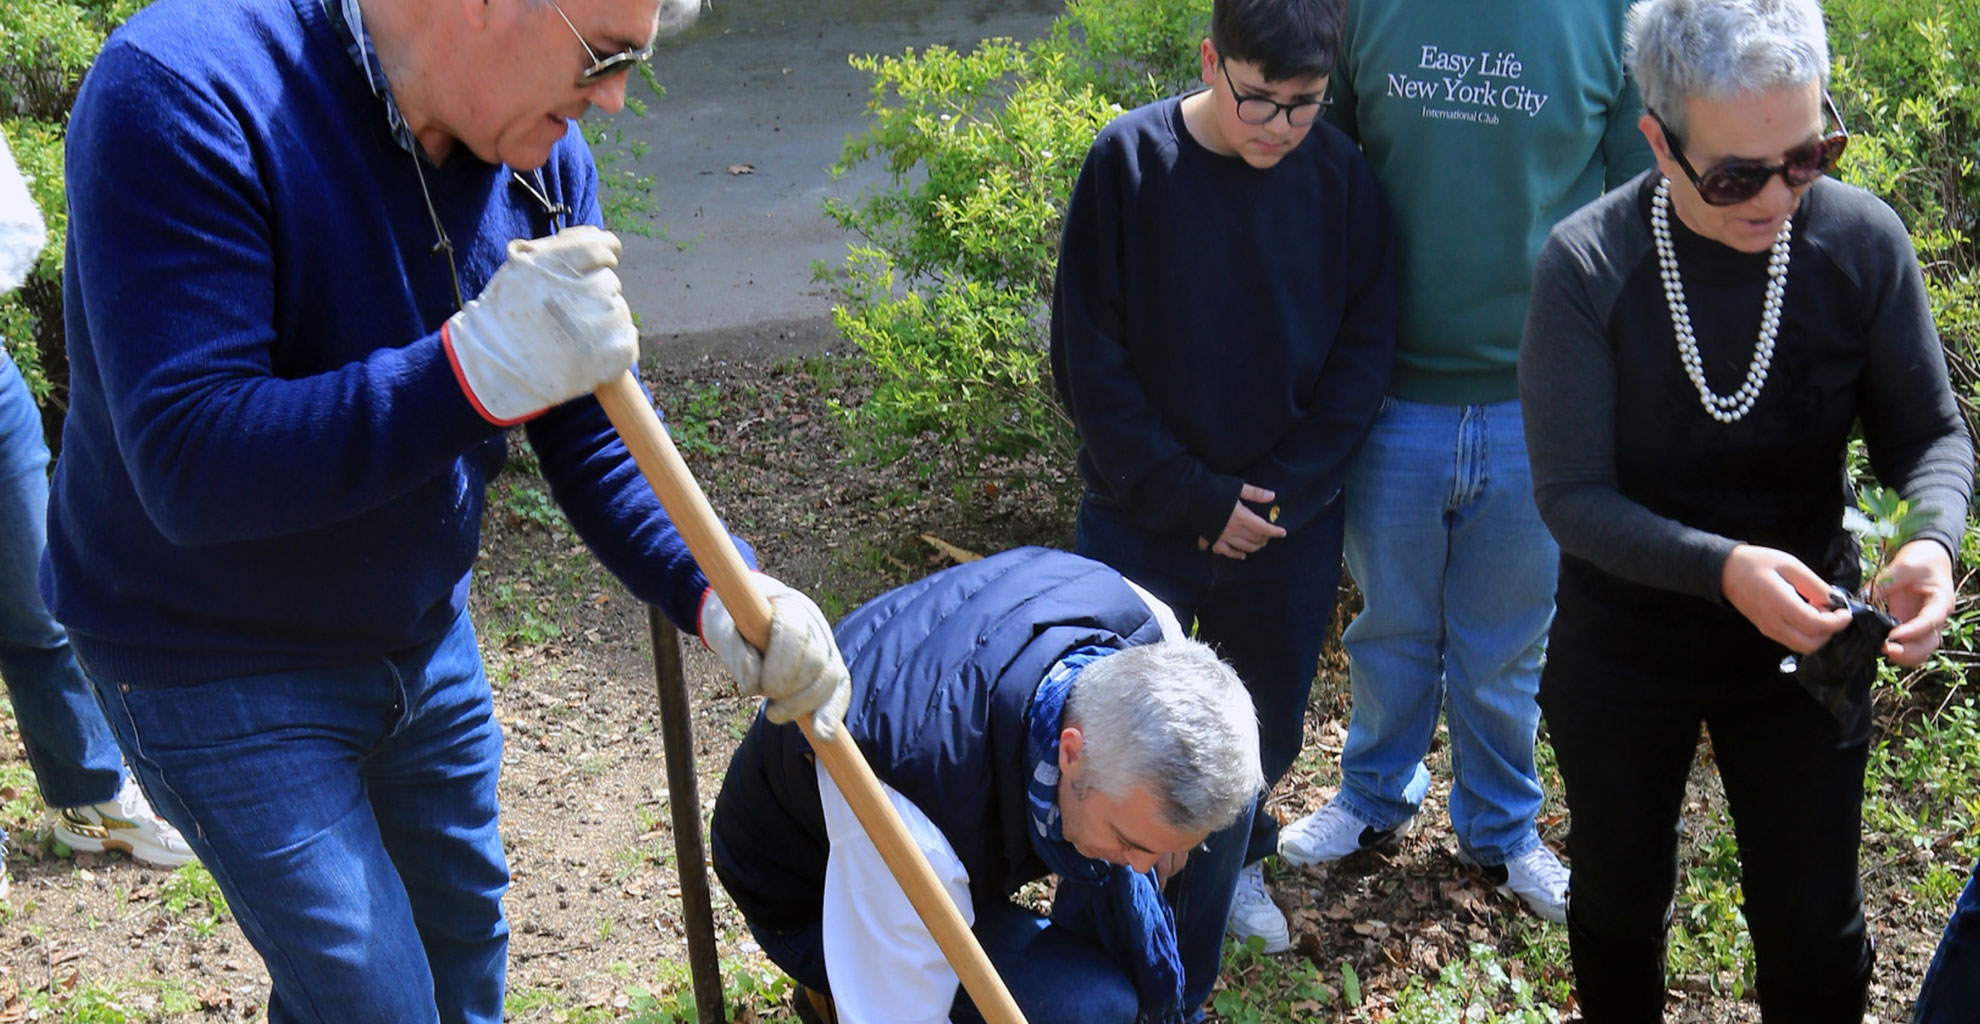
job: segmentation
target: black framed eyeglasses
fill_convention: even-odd
[[[1702,174],[1696,171],[1685,156],[1681,139],[1654,110],[1647,111],[1663,132],[1672,155],[1702,199],[1709,205],[1726,206],[1744,202],[1759,194],[1777,173],[1790,188],[1802,187],[1833,171],[1849,142],[1849,134],[1830,95],[1825,90],[1823,97],[1825,111],[1835,125],[1834,130],[1814,141],[1789,150],[1779,164],[1743,159],[1728,160],[1714,166]]]
[[[1290,127],[1305,127],[1317,120],[1328,101],[1323,99],[1290,104],[1284,104],[1265,96],[1241,93],[1228,72],[1225,59],[1219,56],[1218,65],[1236,102],[1236,112],[1240,121],[1255,126],[1268,125],[1284,111]]]
[[[609,79],[629,72],[633,67],[650,59],[655,49],[655,44],[650,41],[644,48],[626,50],[603,58],[599,57],[561,8],[552,0],[551,6],[574,34],[592,63],[577,76],[576,83],[580,88],[589,88]]]

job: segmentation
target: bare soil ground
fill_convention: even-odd
[[[503,829],[512,871],[511,1020],[566,1022],[636,1017],[642,989],[658,997],[687,987],[681,914],[645,611],[590,557],[563,524],[523,459],[493,489],[472,601],[507,746],[502,777]],[[699,479],[735,530],[755,543],[763,567],[811,593],[834,617],[883,590],[949,563],[922,535],[987,553],[1026,543],[1069,544],[1071,483],[1063,470],[1033,466],[954,467],[932,450],[899,463],[875,466],[847,458],[830,403],[856,404],[864,393],[860,376],[829,357],[780,355],[773,344],[732,358],[707,347],[682,349],[649,376]],[[33,840],[37,808],[19,792],[0,792],[0,823],[16,835],[11,910],[0,905],[0,1024],[23,1020],[263,1020],[267,975],[229,917],[217,917],[168,875],[112,856],[61,856]],[[1394,850],[1364,855],[1323,870],[1279,871],[1274,889],[1296,922],[1296,958],[1309,958],[1335,990],[1347,964],[1360,980],[1367,1018],[1384,1019],[1407,981],[1465,957],[1472,942],[1495,947],[1506,962],[1541,945],[1546,971],[1532,982],[1565,990],[1566,938],[1498,896],[1455,862],[1440,782],[1414,829]],[[1869,908],[1882,951],[1874,1012],[1881,1021],[1903,1020],[1940,926],[1937,909],[1911,905],[1908,851],[1883,851],[1871,836],[1865,854]],[[1320,805],[1336,786],[1349,699],[1340,654],[1330,650],[1309,718],[1308,752],[1273,801],[1283,821]],[[754,713],[696,641],[686,651],[704,821],[732,746]],[[1730,995],[1730,976],[1673,978],[1672,1021],[1754,1021],[1758,1011]],[[726,972],[772,977],[718,887],[715,919]],[[1723,802],[1709,769],[1698,772],[1691,807],[1701,819]],[[0,770],[25,777],[10,717],[0,721]],[[1226,984],[1268,985],[1267,970],[1256,957],[1239,959]],[[739,1019],[785,1019],[790,1008],[755,998]],[[1559,849],[1566,831],[1565,813],[1550,802],[1542,832]],[[1336,1000],[1310,1017],[1352,1020]],[[1686,854],[1703,857],[1701,836],[1691,836]],[[81,1012],[106,1003],[122,1015]],[[1449,778],[1441,748],[1432,768]]]

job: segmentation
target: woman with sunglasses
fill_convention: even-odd
[[[1830,62],[1816,0],[1642,0],[1627,15],[1626,57],[1648,109],[1639,122],[1659,166],[1561,222],[1540,256],[1518,370],[1539,509],[1562,548],[1558,603],[1540,694],[1571,811],[1569,929],[1580,1004],[1589,1022],[1660,1021],[1682,802],[1701,723],[1708,732],[1735,826],[1763,1020],[1804,1024],[1862,1019],[1874,960],[1856,877],[1873,652],[1906,666],[1930,656],[1954,601],[1951,565],[1971,488],[1973,446],[1954,402],[1915,256],[1899,218],[1873,196],[1828,177],[1848,139],[1824,87]],[[1832,586],[1859,591],[1857,546],[1841,526],[1848,440],[1859,421],[1877,477],[1934,518],[1868,588],[1898,624],[1852,664],[1835,713],[1789,673],[1853,623],[1851,611],[1832,607]]]

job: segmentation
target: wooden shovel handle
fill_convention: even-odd
[[[889,800],[858,747],[838,728],[827,741],[817,737],[808,714],[797,721],[817,754],[982,1015],[993,1024],[1024,1024],[1024,1017]],[[772,610],[751,579],[748,568],[695,481],[631,371],[595,390],[596,397],[745,639],[760,649],[768,646]]]

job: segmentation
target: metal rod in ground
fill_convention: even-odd
[[[723,1024],[726,1012],[712,917],[712,904],[702,831],[689,702],[678,631],[655,607],[648,606],[649,626],[653,645],[662,734],[688,958],[699,1024]]]

